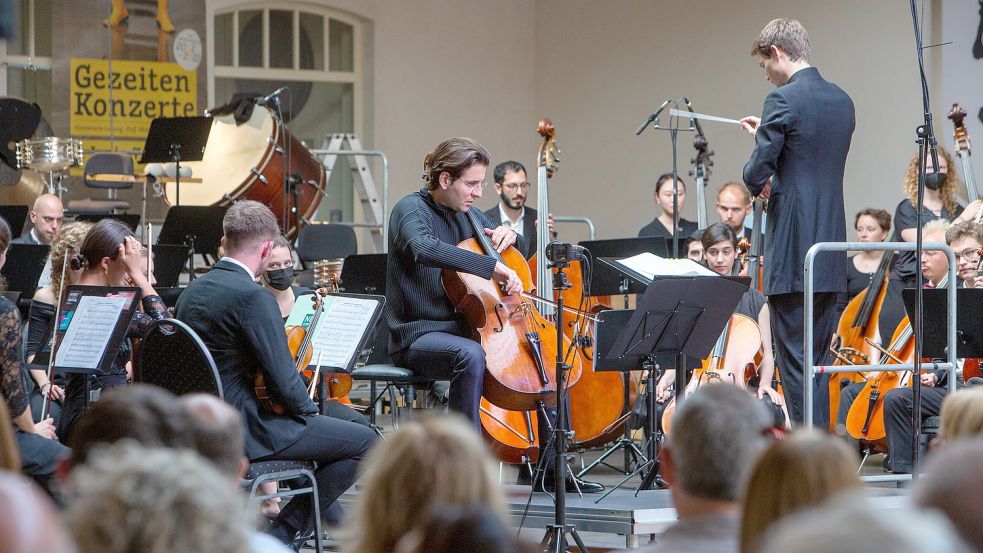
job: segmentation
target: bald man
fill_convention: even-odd
[[[38,552],[61,553],[73,553],[75,548],[67,532],[50,499],[35,485],[27,479],[15,473],[0,471],[0,505],[4,505],[4,516],[0,517],[0,533],[3,537],[3,544],[0,548],[4,553],[27,553]]]
[[[56,195],[44,194],[37,198],[29,215],[32,226],[30,230],[12,241],[12,243],[21,244],[50,245],[53,241],[62,223],[64,216],[64,209],[61,201]]]

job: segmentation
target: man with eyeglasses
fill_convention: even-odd
[[[983,278],[980,274],[980,250],[983,246],[983,226],[970,221],[953,224],[946,232],[946,239],[955,255],[957,263],[957,277],[965,288],[983,288]]]
[[[500,201],[496,206],[484,212],[493,223],[502,225],[514,231],[525,238],[525,245],[519,249],[528,260],[537,250],[537,237],[536,226],[538,219],[537,210],[524,206],[531,186],[527,179],[527,174],[523,165],[519,162],[510,160],[497,165],[493,172],[495,192],[499,195]],[[549,221],[550,232],[554,237],[552,217]]]

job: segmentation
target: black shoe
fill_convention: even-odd
[[[565,488],[566,492],[571,493],[599,493],[604,491],[605,487],[598,483],[582,480],[571,474],[567,474]],[[543,476],[541,489],[551,492],[556,492],[556,485],[555,472],[551,471],[547,471]]]

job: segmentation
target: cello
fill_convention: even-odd
[[[846,429],[849,435],[857,439],[875,443],[886,438],[884,419],[884,395],[892,389],[909,384],[911,371],[884,371],[869,379],[852,404],[846,420]],[[905,316],[894,332],[889,348],[881,351],[880,364],[908,364],[912,362],[914,354],[914,335],[909,318]]]
[[[579,380],[581,372],[579,359],[571,357],[563,383],[556,383],[555,370],[558,341],[564,351],[570,351],[570,341],[564,336],[558,337],[554,327],[538,312],[533,302],[524,295],[508,295],[500,283],[471,274],[445,269],[442,273],[442,282],[446,293],[456,311],[464,316],[473,330],[472,339],[480,343],[486,355],[486,368],[483,386],[483,395],[490,403],[509,410],[526,411],[539,408],[552,402],[557,385],[571,386]],[[510,247],[501,253],[497,252],[484,232],[484,227],[472,208],[465,212],[475,236],[458,244],[460,248],[491,257],[516,271],[524,289],[532,289],[531,278],[526,261],[516,248]]]
[[[877,339],[879,316],[888,288],[888,277],[894,257],[894,252],[888,252],[882,258],[874,274],[868,287],[850,301],[841,316],[829,348],[835,357],[834,366],[871,364],[871,359],[877,358]],[[835,431],[835,415],[838,410],[841,388],[853,382],[860,382],[868,378],[867,373],[836,373],[829,380],[829,428]]]

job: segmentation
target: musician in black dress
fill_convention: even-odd
[[[166,318],[168,314],[166,306],[153,287],[153,277],[147,266],[147,252],[136,239],[128,226],[114,219],[104,219],[93,226],[86,235],[79,252],[72,257],[69,263],[72,270],[82,270],[77,284],[84,285],[110,287],[133,286],[141,289],[141,302],[143,311],[135,311],[129,325],[126,338],[118,349],[108,373],[93,376],[71,373],[66,377],[65,401],[58,427],[58,433],[62,440],[68,441],[74,423],[84,410],[87,403],[85,396],[85,378],[89,379],[90,401],[97,399],[98,394],[111,388],[124,385],[132,379],[132,366],[130,360],[132,352],[131,338],[141,338],[149,325],[155,320]]]
[[[852,299],[868,286],[882,259],[886,252],[882,251],[861,251],[849,258],[847,277],[847,286],[849,299]],[[855,229],[858,242],[882,242],[886,240],[891,229],[891,214],[881,209],[867,208],[855,214]]]
[[[654,220],[639,231],[638,237],[652,236],[664,238],[670,241],[673,239],[674,225],[673,177],[672,173],[666,173],[659,176],[655,186],[654,199],[660,211]],[[679,222],[679,232],[680,244],[698,228],[697,223],[683,219],[680,214]],[[686,186],[682,179],[678,178],[678,209],[680,213],[684,210],[686,195]],[[681,256],[685,253],[681,249]]]

